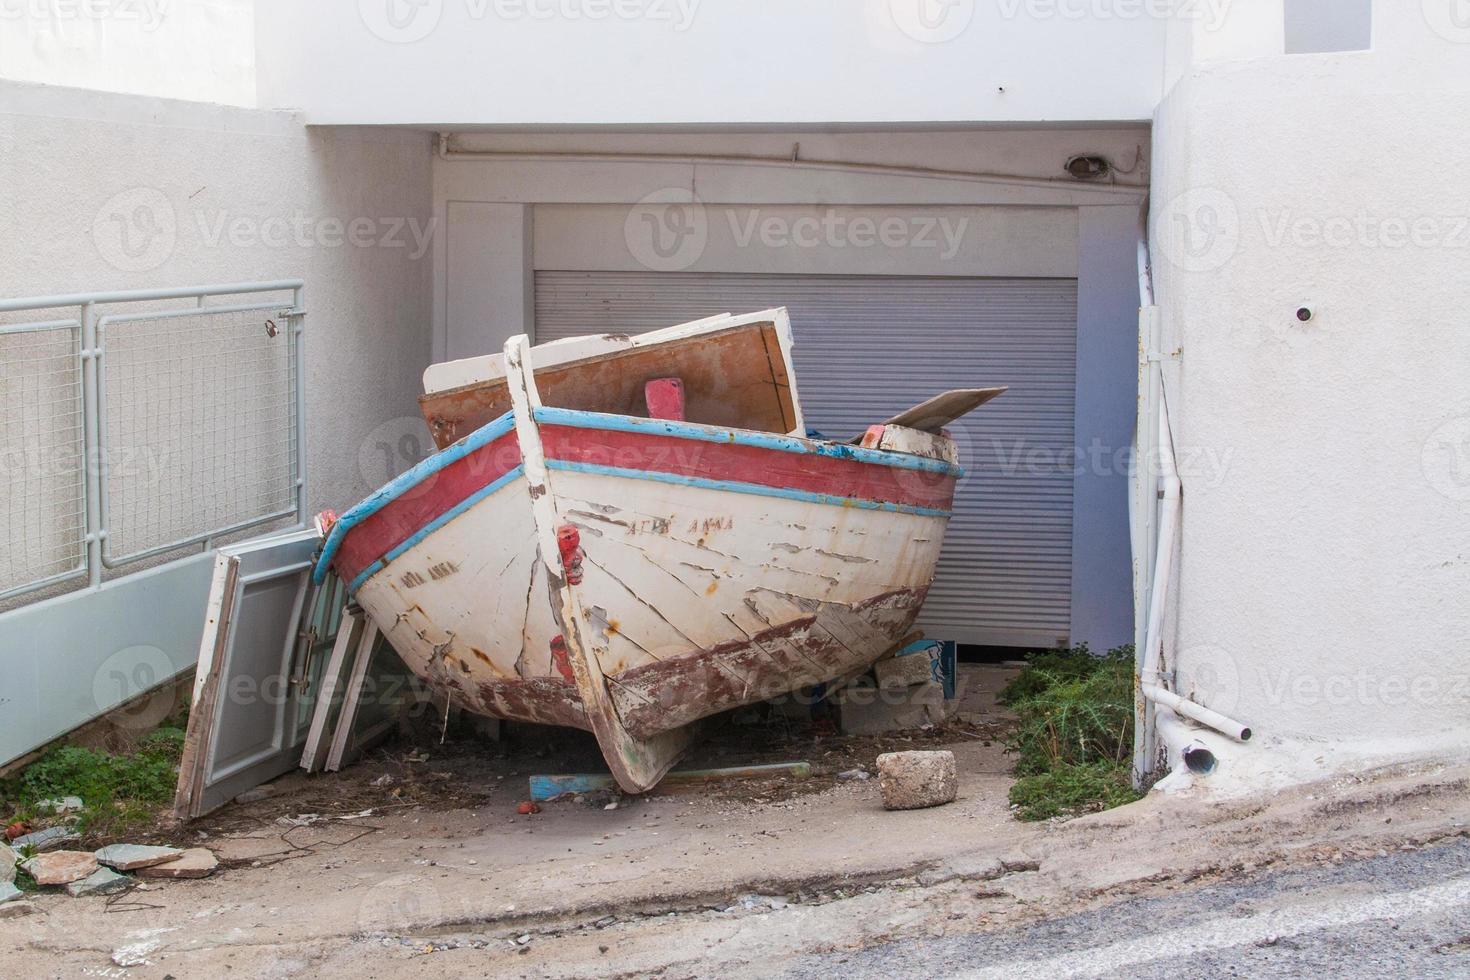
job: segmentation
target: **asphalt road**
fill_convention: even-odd
[[[861,951],[804,957],[792,962],[787,976],[852,980],[906,976],[1061,980],[1070,977],[1351,977],[1355,978],[1470,977],[1470,841],[1461,838],[1452,843],[1361,860],[1281,872],[1122,903],[1013,930],[933,940],[905,940]]]

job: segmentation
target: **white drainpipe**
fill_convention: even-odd
[[[1174,733],[1165,742],[1178,743],[1179,718],[1188,718],[1239,741],[1249,741],[1252,731],[1243,724],[1166,689],[1160,669],[1165,612],[1182,507],[1182,487],[1178,476],[1161,363],[1165,355],[1158,350],[1156,330],[1144,330],[1140,339],[1140,356],[1147,370],[1140,371],[1140,418],[1151,408],[1157,417],[1157,438],[1161,472],[1159,481],[1157,535],[1154,526],[1154,500],[1132,496],[1131,517],[1134,525],[1136,612],[1146,611],[1135,637],[1143,643],[1137,655],[1140,705],[1134,764],[1136,778],[1152,770],[1155,751],[1155,727]],[[1139,324],[1153,326],[1157,321],[1146,228],[1147,201],[1141,213],[1138,252],[1138,274],[1142,313]],[[1147,425],[1140,425],[1135,449],[1139,468],[1147,465]],[[1212,755],[1207,768],[1184,760],[1196,772],[1205,773],[1215,768]],[[1155,550],[1151,567],[1147,564],[1146,549],[1152,543]],[[1140,468],[1138,480],[1147,480]]]
[[[1158,433],[1162,484],[1157,554],[1155,558],[1143,660],[1139,675],[1142,693],[1148,700],[1240,741],[1248,741],[1252,730],[1238,722],[1163,688],[1159,668],[1162,644],[1163,622],[1178,530],[1182,499],[1168,418],[1168,398],[1165,392],[1158,405]]]

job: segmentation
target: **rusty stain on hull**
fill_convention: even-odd
[[[648,738],[715,713],[778,696],[862,668],[888,644],[907,634],[922,605],[927,589],[894,591],[841,611],[819,603],[814,613],[742,639],[628,670],[618,676],[612,697],[627,730],[638,738]],[[844,644],[826,626],[841,612],[863,619],[884,642],[858,651]]]
[[[591,730],[576,686],[562,678],[540,677],[523,680],[481,681],[458,695],[470,709],[492,717]]]

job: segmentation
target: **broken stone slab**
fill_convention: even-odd
[[[22,917],[33,914],[37,911],[37,906],[29,901],[13,901],[0,904],[0,920]]]
[[[125,891],[135,884],[134,879],[117,873],[104,866],[83,879],[69,883],[65,887],[67,894],[73,897],[84,897],[96,895],[108,895]]]
[[[218,860],[210,850],[205,848],[191,848],[183,851],[180,856],[168,862],[141,868],[137,871],[140,877],[181,879],[182,878],[203,878],[213,873],[218,866]]]
[[[98,863],[94,855],[90,852],[60,850],[38,855],[23,862],[20,867],[41,886],[62,885],[84,878],[98,870]]]
[[[0,905],[14,901],[23,897],[25,893],[18,888],[10,881],[0,882]]]
[[[80,835],[71,827],[62,825],[18,837],[11,841],[10,846],[17,851],[29,848],[37,852],[52,850],[80,839]]]
[[[885,808],[892,810],[918,809],[946,804],[953,801],[957,794],[957,773],[954,755],[949,751],[906,751],[880,754],[877,759],[880,790]]]
[[[15,852],[8,846],[0,843],[0,883],[13,881],[17,864],[19,859]]]
[[[132,871],[164,863],[176,859],[184,853],[181,849],[172,847],[141,845],[121,843],[106,846],[96,851],[95,856],[99,862],[119,871]]]

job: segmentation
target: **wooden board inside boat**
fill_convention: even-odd
[[[641,346],[631,338],[608,338],[627,341],[629,346],[586,358],[536,368],[535,375],[544,406],[647,417],[643,385],[659,378],[678,377],[683,383],[688,422],[786,434],[801,426],[800,413],[792,389],[775,319],[752,322]],[[510,410],[512,400],[504,377],[493,378],[423,395],[419,403],[437,446],[442,449]]]

